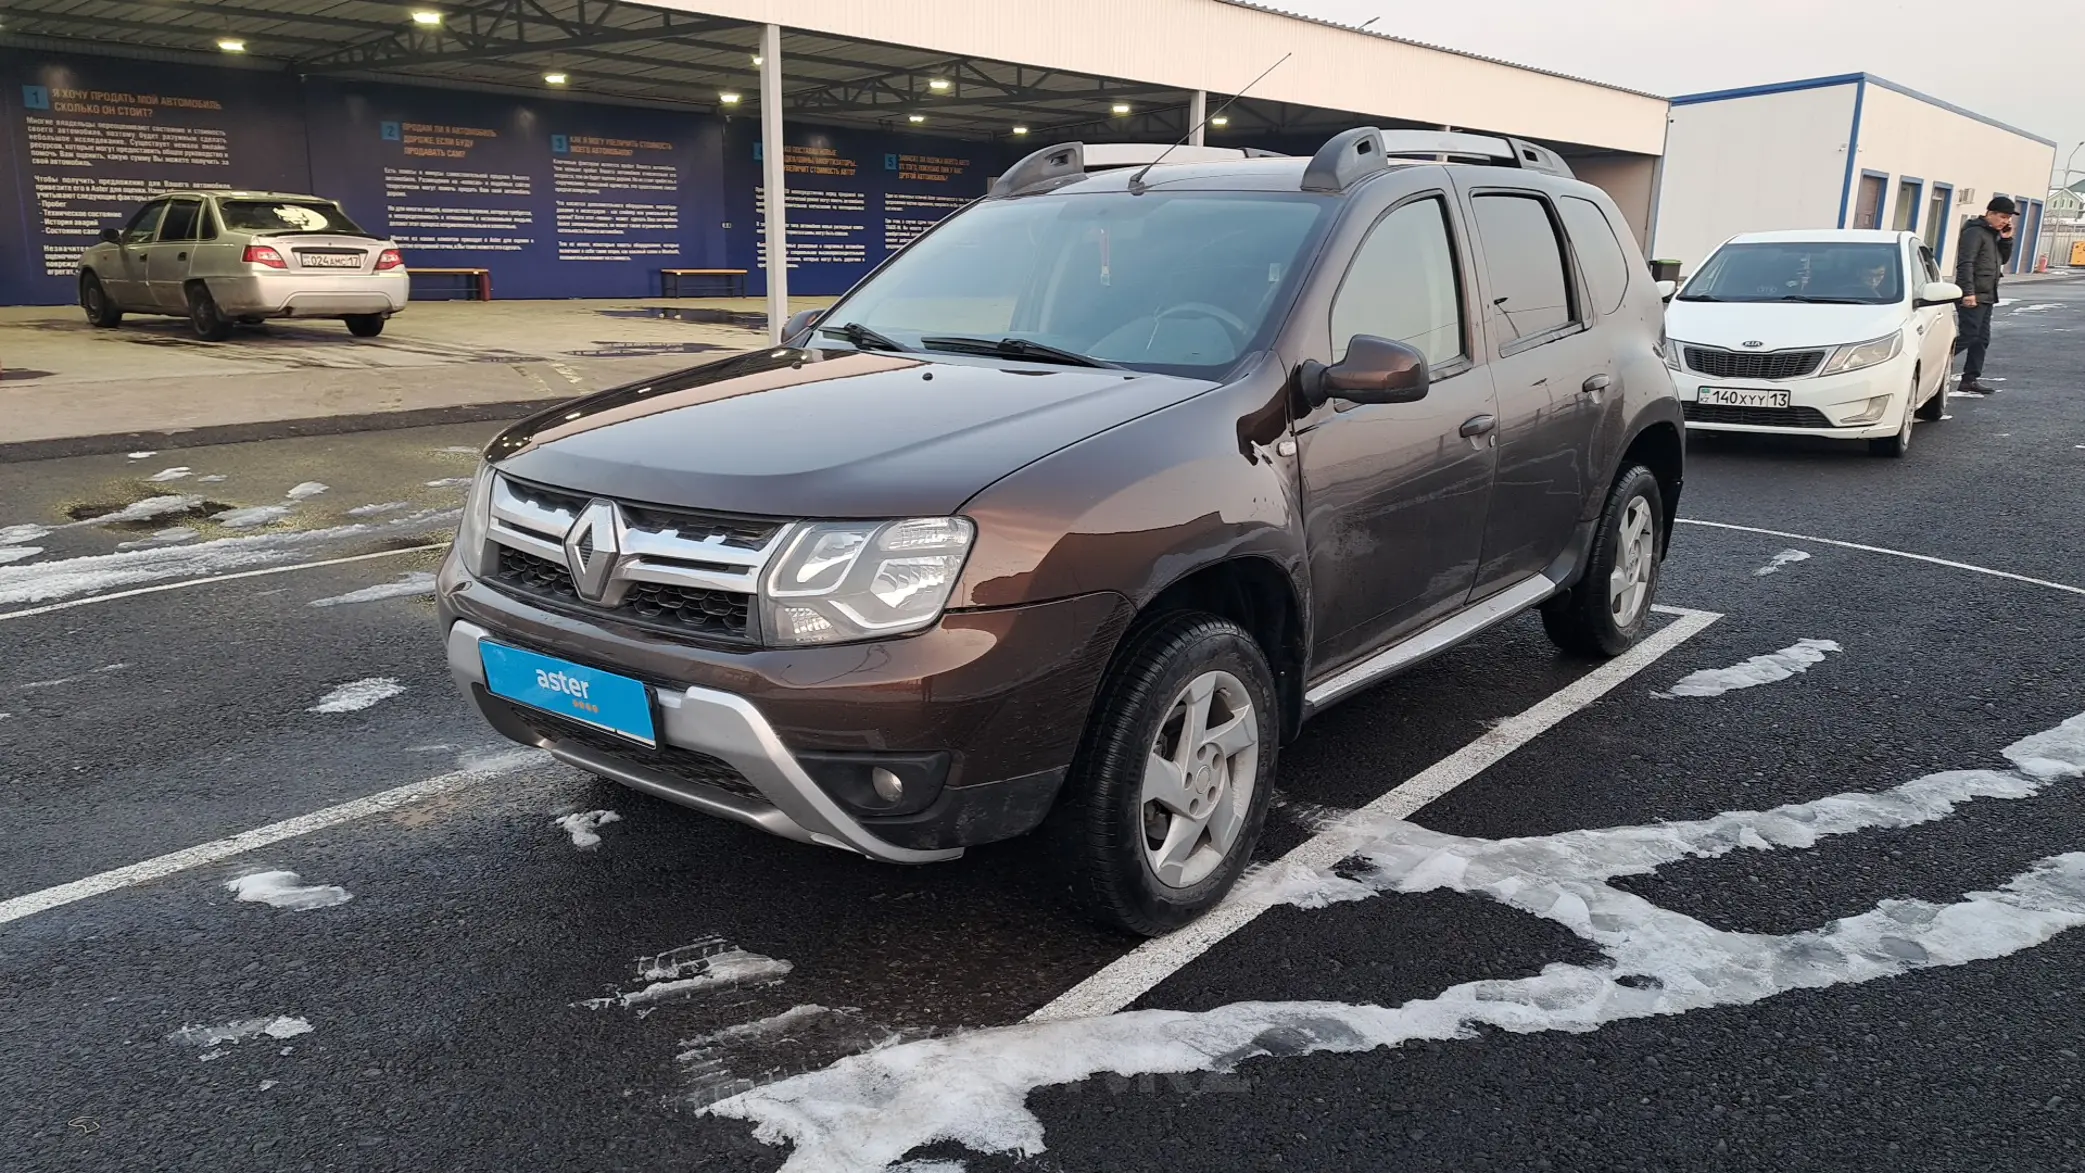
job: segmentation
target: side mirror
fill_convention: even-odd
[[[99,240],[106,243],[121,243],[121,234],[118,229],[110,227],[103,227],[99,233]]]
[[[1950,282],[1929,282],[1920,287],[1915,298],[1915,306],[1920,308],[1937,305],[1958,303],[1964,295],[1964,291],[1957,284]]]
[[[1299,390],[1312,409],[1334,398],[1361,404],[1413,403],[1424,398],[1430,389],[1430,370],[1424,354],[1406,343],[1368,335],[1356,335],[1350,340],[1345,359],[1331,366],[1307,359],[1298,370]]]
[[[1677,282],[1672,280],[1661,280],[1656,282],[1655,286],[1661,301],[1669,303],[1675,297],[1678,287]]]
[[[822,310],[812,309],[798,312],[787,319],[781,332],[781,337],[784,342],[796,337],[814,325],[823,314]]]

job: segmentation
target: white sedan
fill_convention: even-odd
[[[1903,456],[1910,446],[1914,421],[1943,419],[1956,326],[1952,310],[1963,290],[1943,279],[1929,249],[1914,233],[1867,230],[1810,230],[1743,234],[1723,244],[1681,289],[1668,309],[1666,359],[1673,370],[1689,430],[1801,435],[1866,441],[1878,455]]]

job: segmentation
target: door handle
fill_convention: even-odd
[[[1602,373],[1587,378],[1582,385],[1582,392],[1588,394],[1594,394],[1606,391],[1612,386],[1612,379],[1610,375]]]
[[[1460,426],[1459,433],[1462,438],[1473,438],[1490,433],[1496,428],[1497,421],[1495,416],[1487,414],[1473,417],[1466,421]]]
[[[185,252],[177,254],[177,261],[186,261],[188,258],[188,254]]]

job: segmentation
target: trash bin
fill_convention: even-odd
[[[1681,262],[1673,260],[1653,260],[1649,262],[1654,281],[1679,281]]]

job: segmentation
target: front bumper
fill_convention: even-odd
[[[462,692],[494,728],[514,741],[543,748],[570,764],[681,805],[798,841],[838,847],[894,864],[955,859],[964,847],[1025,834],[1046,816],[1069,769],[1099,677],[1131,615],[1126,599],[1104,594],[985,612],[955,613],[919,635],[879,643],[783,650],[726,650],[676,642],[608,620],[541,608],[471,578],[453,555],[443,569],[438,594],[451,672]],[[486,637],[647,681],[656,700],[658,750],[561,727],[487,692],[478,643]],[[883,816],[835,788],[832,763],[910,756],[946,763],[931,804]]]
[[[1894,436],[1901,430],[1904,414],[1916,405],[1910,403],[1913,363],[1903,356],[1877,366],[1840,375],[1773,381],[1711,377],[1688,371],[1673,373],[1689,430],[1815,436],[1839,439],[1862,439]],[[1699,403],[1699,393],[1705,387],[1747,391],[1790,392],[1789,408],[1723,408]],[[1873,398],[1890,396],[1879,417],[1862,422],[1855,421],[1870,409]]]
[[[334,318],[367,314],[391,315],[404,310],[409,298],[409,276],[403,270],[378,274],[273,273],[205,279],[214,301],[225,316],[296,317]]]

